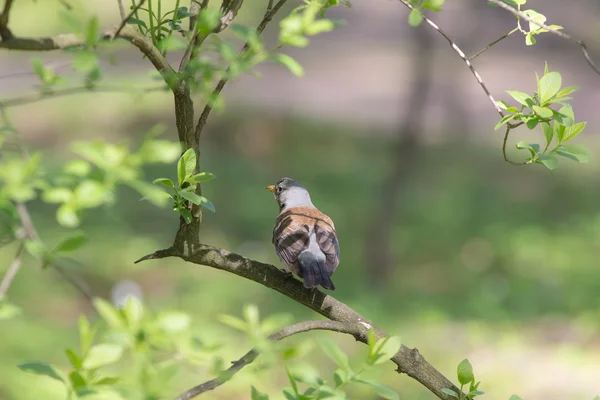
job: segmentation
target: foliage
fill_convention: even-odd
[[[540,79],[536,73],[537,90],[532,95],[514,90],[506,91],[520,105],[514,106],[504,101],[496,103],[507,113],[496,126],[496,130],[514,120],[521,124],[525,124],[530,130],[540,127],[545,137],[545,144],[542,151],[540,144],[530,144],[523,141],[518,142],[516,147],[521,150],[526,150],[531,153],[526,162],[541,164],[551,170],[558,166],[558,156],[562,156],[581,163],[587,163],[589,158],[589,151],[582,145],[564,143],[576,138],[586,127],[586,122],[575,122],[573,108],[567,101],[571,99],[570,95],[580,88],[573,86],[568,86],[561,89],[562,79],[560,72],[550,72],[546,63],[544,74]],[[562,106],[557,110],[555,105]],[[553,141],[555,145],[551,148]]]

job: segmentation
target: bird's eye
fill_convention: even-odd
[[[275,188],[276,194],[280,194],[282,190],[280,186],[278,186]]]

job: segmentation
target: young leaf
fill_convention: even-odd
[[[417,9],[413,9],[409,14],[408,18],[408,22],[410,26],[415,27],[420,26],[423,21],[423,17],[422,13],[418,10]]]
[[[243,320],[234,316],[225,314],[226,315],[221,315],[216,318],[221,322],[221,323],[229,326],[235,329],[242,331],[247,331],[248,329],[248,324]]]
[[[459,397],[457,393],[454,391],[448,388],[442,388],[441,391],[453,397],[457,398]]]
[[[553,112],[550,108],[546,107],[542,107],[535,105],[531,107],[536,114],[543,118],[552,118],[553,114]]]
[[[196,165],[196,155],[194,149],[190,148],[182,155],[178,162],[178,176],[179,186],[181,187],[185,180],[193,175]]]
[[[62,373],[51,365],[46,363],[34,362],[29,362],[18,365],[18,368],[25,372],[46,376],[63,382],[67,382],[66,381]]]
[[[516,101],[523,105],[528,106],[528,104],[527,100],[532,101],[531,97],[526,93],[514,90],[510,90],[506,92],[513,97]]]
[[[516,115],[510,114],[509,115],[505,115],[501,120],[495,127],[494,129],[497,130],[503,125],[510,121]]]
[[[559,112],[554,112],[554,119],[559,122],[563,125],[567,127],[571,126],[574,122],[575,119],[573,110],[571,105],[567,104],[557,111]]]
[[[589,161],[590,153],[585,146],[577,144],[568,144],[560,146],[556,151],[556,154],[563,156],[582,163],[586,163]]]
[[[170,179],[166,178],[156,178],[152,183],[154,184],[159,183],[167,187],[174,188],[174,184],[173,183]]]
[[[90,326],[89,322],[86,317],[82,315],[79,319],[78,323],[80,340],[80,348],[83,359],[91,347],[94,340],[94,335],[95,337],[96,330]]]
[[[98,41],[100,34],[100,27],[98,18],[96,16],[92,17],[88,25],[86,35],[86,43],[88,47],[90,47],[94,45]]]
[[[288,70],[298,77],[302,77],[304,73],[303,67],[295,60],[291,57],[285,54],[278,53],[273,55],[273,59],[288,68]]]
[[[540,80],[540,89],[539,96],[541,104],[545,104],[549,100],[558,93],[562,84],[562,78],[559,72],[551,72],[544,75]]]
[[[194,183],[202,183],[210,181],[214,179],[215,179],[215,175],[209,172],[202,172],[192,176],[188,179],[187,178],[187,182]]]
[[[556,97],[563,97],[567,96],[572,93],[580,89],[579,87],[575,86],[568,86],[563,88],[557,93]]]
[[[543,131],[546,141],[547,146],[552,142],[554,132],[552,126],[547,122],[541,122],[540,125]]]
[[[473,368],[471,364],[468,359],[464,359],[464,360],[460,362],[457,368],[457,375],[459,382],[463,385],[467,384],[474,380]]]
[[[74,369],[80,369],[82,366],[82,361],[79,356],[75,353],[75,351],[71,349],[67,349],[65,352],[71,364]]]
[[[188,191],[179,191],[179,193],[182,197],[196,205],[200,205],[203,201],[202,202],[202,197]]]
[[[187,224],[190,224],[192,220],[192,216],[189,210],[188,210],[184,208],[179,208],[178,210],[180,214],[184,219]]]
[[[89,351],[83,362],[83,369],[92,370],[103,366],[117,362],[121,358],[123,351],[123,347],[115,344],[100,344],[92,347]]]
[[[535,162],[543,164],[544,166],[550,170],[551,170],[555,169],[558,165],[558,160],[556,157],[544,154],[540,154],[537,161]]]
[[[69,375],[69,379],[73,388],[77,389],[81,387],[85,387],[86,386],[86,382],[83,376],[77,371],[72,371]]]
[[[251,400],[269,400],[269,396],[267,394],[259,392],[254,386],[251,386]]]
[[[81,247],[86,243],[88,239],[86,235],[82,231],[78,231],[73,233],[73,234],[62,241],[55,247],[54,252],[58,253],[61,252],[70,252],[76,250]]]
[[[125,328],[124,320],[120,313],[108,302],[104,300],[96,297],[93,301],[94,306],[100,315],[110,327],[115,328]]]
[[[585,129],[587,122],[578,122],[569,127],[566,128],[564,133],[563,140],[563,141],[567,141],[572,139],[576,137],[578,135]]]
[[[374,365],[381,364],[389,360],[400,350],[401,344],[400,338],[396,336],[391,336],[379,340],[375,347],[375,356],[373,360]]]
[[[346,354],[342,351],[338,345],[329,338],[323,338],[320,340],[318,340],[318,343],[324,352],[334,363],[340,367],[348,368],[348,358]]]

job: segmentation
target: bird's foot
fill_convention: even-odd
[[[285,269],[281,269],[279,270],[285,274],[285,276],[283,281],[285,284],[288,280],[293,278],[293,273]]]

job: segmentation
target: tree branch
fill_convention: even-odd
[[[7,40],[13,37],[12,33],[8,27],[10,12],[11,8],[13,4],[13,0],[5,0],[5,4],[2,12],[0,15],[0,38],[3,40]]]
[[[186,233],[180,229],[173,247],[165,250],[161,250],[141,258],[137,262],[150,259],[157,259],[174,256],[195,264],[204,265],[232,273],[239,276],[256,282],[278,292],[307,307],[331,320],[345,323],[367,325],[373,328],[378,338],[387,337],[386,333],[377,327],[371,322],[343,303],[317,289],[306,289],[301,282],[295,279],[289,279],[287,275],[274,266],[246,258],[240,255],[208,245],[197,244],[197,233],[191,229]],[[397,372],[405,373],[422,384],[441,399],[448,400],[453,398],[442,392],[442,388],[450,388],[458,393],[459,389],[450,381],[423,358],[417,349],[412,349],[402,346],[400,351],[391,359],[397,366]],[[359,341],[366,343],[366,338],[360,337]]]
[[[436,24],[424,15],[417,9],[412,6],[408,1],[404,0],[398,0],[404,5],[411,10],[421,13],[423,20],[429,24],[432,27],[441,35],[446,39],[453,49],[461,58],[466,64],[469,68],[479,84],[489,99],[492,103],[494,107],[501,117],[504,117],[504,115],[501,108],[497,105],[495,100],[491,93],[483,81],[479,73],[475,69],[473,65],[467,56],[446,33]]]
[[[49,37],[27,38],[13,37],[7,40],[0,41],[0,49],[32,51],[43,51],[62,50],[74,47],[80,47],[85,45],[85,42],[74,34],[60,34],[58,35]],[[123,39],[129,42],[139,49],[151,62],[158,71],[162,74],[175,75],[174,71],[159,50],[141,34],[131,27],[125,26],[119,33],[118,37]],[[104,31],[102,38],[105,40],[111,40],[114,38],[118,28],[116,27],[111,29]]]
[[[273,17],[286,2],[288,0],[279,0],[273,8],[268,8],[260,24],[258,25],[257,30],[259,34],[263,32],[266,27]],[[201,133],[205,125],[209,115],[212,109],[211,105],[207,103],[199,119],[195,129],[195,139],[197,142],[200,138]],[[230,70],[228,66],[225,75],[227,76],[219,81],[212,93],[213,97],[218,96],[227,82],[228,81],[227,74]],[[238,58],[242,56],[250,48],[250,43],[247,41],[238,54]],[[270,1],[269,6],[272,5]]]
[[[482,49],[477,52],[477,53],[470,57],[469,56],[469,61],[471,61],[493,46],[506,38],[516,31],[518,31],[518,27],[517,27],[504,35],[488,44]]]
[[[325,330],[348,334],[353,336],[358,340],[366,340],[368,328],[366,324],[337,322],[338,321],[330,321],[316,320],[314,321],[305,321],[286,327],[275,333],[269,336],[269,340],[275,342],[296,334],[316,330]],[[214,389],[228,381],[238,372],[247,365],[253,362],[259,356],[259,350],[253,349],[233,363],[231,367],[224,371],[216,378],[196,386],[180,394],[175,400],[188,400],[201,394]]]
[[[583,40],[579,40],[559,30],[554,29],[547,25],[534,20],[522,12],[499,0],[487,0],[490,2],[508,11],[513,14],[518,18],[522,18],[527,21],[533,24],[545,29],[554,34],[564,39],[575,43],[580,46],[580,48],[585,59],[589,66],[600,76],[600,70],[590,57],[587,47]]]
[[[126,87],[116,86],[97,86],[93,87],[79,86],[48,92],[40,92],[3,100],[0,100],[0,108],[7,108],[21,105],[33,102],[70,95],[86,93],[146,93],[165,90],[164,86],[157,87],[139,88],[127,89]]]
[[[12,283],[14,278],[18,272],[21,266],[21,255],[24,248],[24,244],[22,242],[19,246],[15,255],[0,283],[0,301],[3,299]]]
[[[140,0],[138,4],[132,9],[128,15],[122,17],[122,21],[121,23],[114,34],[114,37],[117,37],[128,21],[142,6],[145,2],[147,0]],[[121,7],[122,10],[123,8],[121,0],[119,0],[119,3]]]

